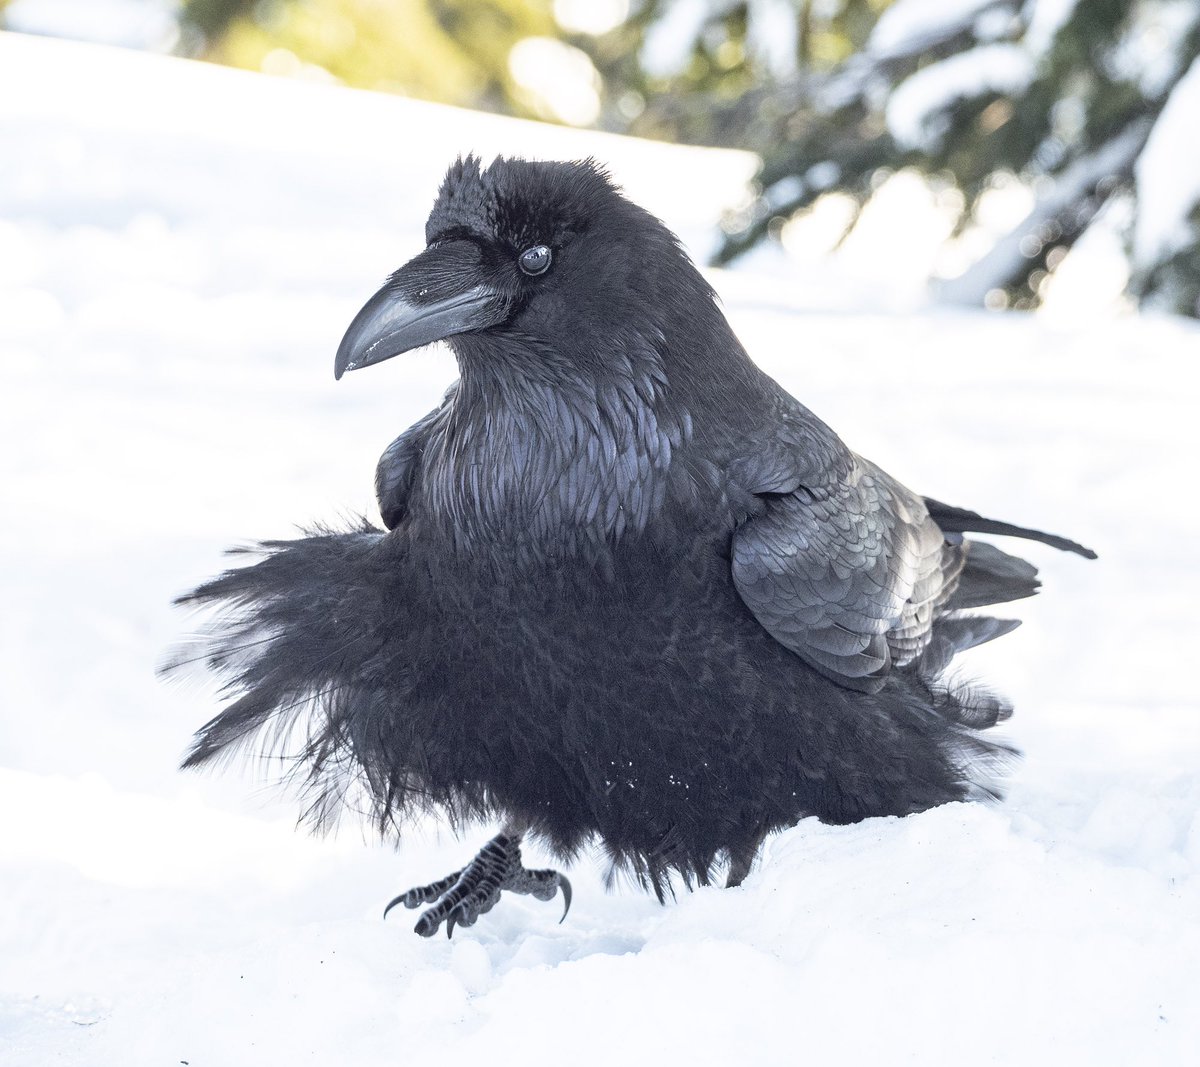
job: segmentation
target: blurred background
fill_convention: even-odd
[[[1192,0],[0,0],[0,28],[194,57],[284,77],[340,83],[493,112],[668,141],[749,150],[760,161],[756,177],[739,200],[726,206],[710,255],[713,265],[789,264],[799,277],[837,278],[840,296],[859,306],[892,294],[989,309],[1158,310],[1200,317],[1200,4]]]

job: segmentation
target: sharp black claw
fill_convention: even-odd
[[[407,904],[406,898],[408,894],[407,892],[399,895],[392,899],[386,906],[383,913],[383,919],[386,920],[389,912],[398,904],[403,902]]]
[[[499,901],[503,892],[534,896],[537,900],[550,901],[560,889],[565,903],[560,923],[565,920],[572,902],[572,886],[566,877],[553,870],[527,870],[521,863],[520,838],[505,830],[493,838],[465,868],[427,885],[413,888],[395,897],[384,909],[384,919],[398,903],[412,909],[428,903],[434,905],[423,912],[413,930],[423,937],[431,937],[445,924],[447,938],[451,938],[456,927],[470,927]]]

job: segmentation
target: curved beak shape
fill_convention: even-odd
[[[335,361],[335,379],[340,379],[345,372],[376,364],[406,351],[458,334],[498,324],[505,318],[507,304],[503,293],[484,278],[481,249],[471,241],[453,240],[427,249],[395,272],[387,282],[354,317],[339,346]]]

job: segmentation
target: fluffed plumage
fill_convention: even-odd
[[[328,822],[353,790],[386,830],[418,811],[440,810],[455,823],[498,817],[513,831],[502,847],[532,832],[564,860],[597,838],[613,860],[662,896],[673,873],[703,884],[726,862],[732,884],[744,877],[765,835],[809,815],[834,823],[913,812],[991,791],[992,764],[1009,750],[978,733],[1010,712],[999,697],[944,681],[952,656],[1017,624],[962,611],[1031,595],[1039,584],[1031,564],[962,535],[977,532],[1029,538],[1092,557],[1078,544],[922,498],[846,447],[834,433],[751,362],[718,307],[713,293],[665,226],[623,197],[595,164],[498,160],[485,170],[473,157],[451,166],[427,225],[428,248],[395,274],[352,323],[337,357],[337,375],[445,337],[462,373],[441,404],[384,451],[376,483],[385,532],[370,525],[263,544],[259,561],[224,574],[182,599],[222,609],[204,654],[235,699],[196,735],[187,767],[259,742],[290,757],[316,823]],[[470,922],[507,888],[497,881],[468,908],[449,915]]]

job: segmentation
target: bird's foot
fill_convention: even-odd
[[[571,886],[566,877],[554,870],[529,870],[522,866],[519,835],[502,831],[488,843],[465,868],[427,885],[414,888],[395,897],[385,908],[384,917],[399,903],[410,909],[436,902],[421,915],[414,928],[423,937],[433,936],[445,921],[448,938],[456,926],[470,926],[498,902],[504,890],[548,901],[561,889],[564,900],[563,920],[569,910],[572,896]]]

